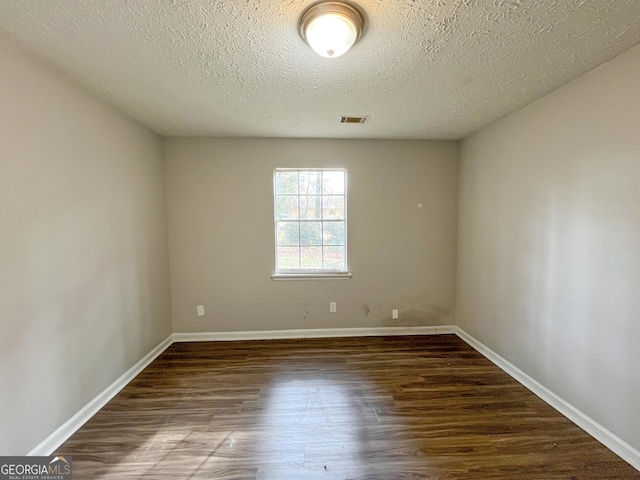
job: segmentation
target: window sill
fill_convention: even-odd
[[[352,275],[350,272],[346,272],[342,273],[275,273],[271,275],[272,280],[327,280],[340,279],[344,280],[351,279]]]

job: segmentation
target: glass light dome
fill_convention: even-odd
[[[364,23],[364,17],[354,6],[341,2],[323,2],[312,6],[301,16],[299,27],[301,36],[317,54],[327,58],[335,58],[347,52],[360,37]]]

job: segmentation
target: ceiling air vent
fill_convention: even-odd
[[[341,123],[350,124],[362,124],[366,123],[369,119],[369,116],[342,116],[341,119]]]

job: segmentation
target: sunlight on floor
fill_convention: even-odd
[[[309,378],[280,382],[265,390],[263,394],[268,398],[265,409],[262,413],[262,428],[271,433],[264,438],[265,442],[260,444],[261,457],[265,460],[265,468],[260,470],[259,478],[288,478],[292,475],[323,473],[326,478],[348,478],[364,475],[365,469],[359,449],[360,440],[356,426],[367,420],[364,416],[361,408],[355,402],[347,387],[336,381],[319,378]]]

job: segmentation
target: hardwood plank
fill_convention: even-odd
[[[472,479],[485,480],[640,479],[640,473],[453,335],[436,336],[382,337],[187,343],[173,344],[55,453],[73,456],[74,478],[233,479]]]

